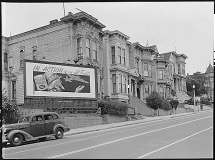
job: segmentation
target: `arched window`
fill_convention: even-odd
[[[81,37],[77,39],[77,54],[79,59],[83,59],[83,55],[82,42],[82,38]]]

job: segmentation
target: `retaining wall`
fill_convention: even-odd
[[[106,124],[115,123],[127,121],[127,118],[124,116],[118,116],[106,114],[104,115],[102,115],[103,124]]]

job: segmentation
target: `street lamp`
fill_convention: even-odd
[[[194,93],[194,111],[195,109],[195,85],[193,85]]]

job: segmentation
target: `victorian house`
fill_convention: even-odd
[[[97,85],[98,99],[106,96],[112,99],[127,103],[134,107],[136,112],[151,114],[146,105],[145,100],[153,91],[157,91],[162,97],[167,98],[171,96],[172,88],[178,92],[186,92],[185,60],[187,56],[183,54],[178,54],[174,52],[159,54],[156,45],[148,46],[143,46],[137,42],[133,43],[128,41],[130,37],[123,33],[117,30],[113,31],[103,30],[105,26],[92,16],[84,12],[73,14],[69,11],[68,15],[60,19],[60,22],[56,19],[51,21],[48,25],[9,37],[2,37],[2,81],[3,85],[6,89],[8,97],[19,105],[24,105],[24,99],[23,64],[24,59],[39,61],[43,61],[59,63],[83,65],[94,65],[97,69]],[[147,110],[142,109],[147,107]]]
[[[207,78],[206,83],[205,81],[205,86],[207,89],[207,97],[211,100],[209,101],[214,102],[214,69],[210,63],[209,66],[207,68],[205,73],[204,73]]]

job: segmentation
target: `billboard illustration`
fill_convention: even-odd
[[[96,98],[96,87],[95,89],[96,76],[95,67],[82,67],[71,65],[57,64],[53,63],[37,62],[26,60],[25,63],[25,81],[26,85],[25,90],[25,96],[37,96],[60,97],[73,97],[92,98]]]

